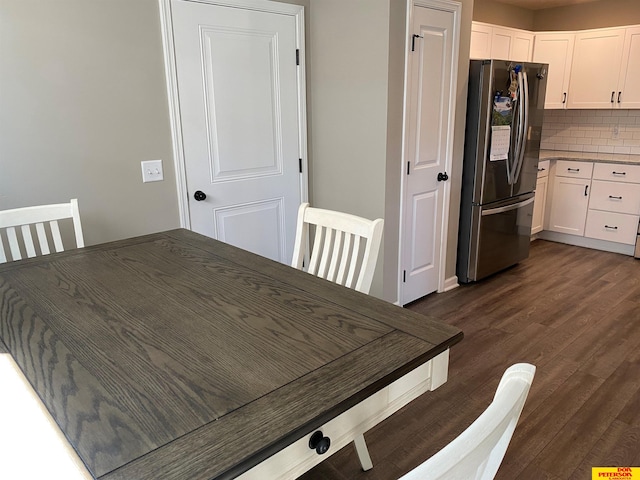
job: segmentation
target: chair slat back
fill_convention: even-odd
[[[305,270],[314,275],[365,293],[369,292],[374,272],[383,232],[383,219],[372,220],[352,215],[328,210],[309,207],[308,202],[300,205],[292,266],[299,269],[303,269],[303,263],[309,241],[309,232],[311,224],[316,228],[308,266]]]
[[[0,235],[0,263],[4,263],[10,260],[20,260],[24,257],[21,248],[21,241],[27,257],[31,258],[37,255],[36,245],[33,238],[32,225],[35,229],[40,254],[45,255],[51,253],[51,248],[45,226],[48,225],[54,250],[60,252],[65,251],[58,221],[64,219],[72,219],[77,248],[85,247],[77,199],[72,199],[69,203],[29,207],[0,211],[0,231],[4,230],[8,242],[9,258],[7,258],[3,241]]]
[[[404,476],[399,480],[429,480],[466,479],[489,480],[494,478],[503,459],[522,411],[535,374],[535,366],[524,363],[512,365],[506,370],[500,382],[493,400],[487,409],[460,435],[432,457]]]

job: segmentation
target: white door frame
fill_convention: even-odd
[[[182,228],[191,229],[186,176],[186,168],[182,138],[182,128],[180,114],[179,101],[171,9],[171,0],[158,0],[161,26],[169,112],[177,190],[180,224]],[[264,12],[290,15],[294,17],[296,22],[296,41],[299,52],[298,86],[299,148],[299,157],[302,161],[302,172],[300,176],[300,186],[302,203],[308,201],[308,170],[307,147],[306,102],[304,11],[304,6],[281,3],[269,0],[183,0],[222,6],[242,8]]]
[[[404,230],[405,198],[407,177],[405,173],[407,160],[409,116],[408,95],[411,56],[410,51],[414,10],[414,6],[425,7],[454,13],[453,53],[451,73],[449,101],[452,106],[456,105],[460,35],[462,6],[460,2],[453,0],[407,0],[407,15],[406,24],[404,104],[403,109],[403,136],[402,161],[400,165],[402,182],[401,191],[400,217],[402,226],[399,230],[398,275],[398,301],[402,302],[404,285],[402,275],[403,260]],[[453,277],[453,281],[447,281],[445,269],[446,263],[451,185],[451,180],[444,182],[443,188],[442,225],[440,238],[441,246],[438,260],[439,266],[438,292],[443,292],[457,286],[457,277]],[[447,129],[446,156],[444,163],[445,171],[451,175],[453,160],[453,147],[455,124],[455,108],[450,113]]]

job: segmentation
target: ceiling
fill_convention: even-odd
[[[531,10],[537,10],[578,4],[596,1],[599,0],[494,0],[500,3],[508,4]]]

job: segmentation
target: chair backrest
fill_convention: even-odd
[[[62,252],[64,248],[58,222],[63,219],[72,219],[74,228],[76,244],[78,248],[84,247],[84,243],[77,199],[72,199],[69,203],[27,207],[0,211],[0,232],[5,231],[9,249],[6,253],[1,234],[0,237],[0,263],[7,263],[7,253],[9,260],[19,260],[23,258],[20,246],[22,242],[28,258],[34,257],[38,254],[33,238],[32,226],[34,227],[38,242],[40,254],[45,255],[51,253],[49,239],[45,225],[49,224],[49,232],[56,252]]]
[[[307,272],[364,293],[369,293],[383,233],[383,219],[370,220],[349,214],[310,207],[308,203],[303,203],[299,208],[292,266]],[[303,268],[303,262],[309,242],[309,225],[315,225],[315,234],[308,267]]]
[[[487,409],[459,436],[432,457],[404,476],[399,480],[431,480],[435,479],[460,480],[476,479],[488,480],[494,478],[503,459],[526,400],[535,372],[535,366],[524,363],[512,365],[506,370],[500,382],[493,400]]]

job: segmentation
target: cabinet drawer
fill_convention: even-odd
[[[594,180],[592,183],[589,204],[589,209],[603,210],[613,212],[636,215],[640,215],[640,185],[627,183]]]
[[[407,374],[319,427],[312,429],[309,433],[239,476],[237,480],[289,479],[298,477],[382,421],[425,392],[434,390],[446,382],[449,362],[449,351],[447,350]],[[316,431],[320,431],[330,439],[330,448],[321,456],[309,447],[310,438]]]
[[[593,179],[614,181],[619,182],[640,183],[640,165],[617,164],[603,163],[598,163],[594,165],[593,175]]]
[[[556,161],[556,168],[555,175],[558,176],[570,177],[587,179],[591,179],[593,168],[593,163],[589,162],[568,161],[562,160]]]
[[[638,226],[640,216],[607,212],[596,210],[589,210],[588,212],[585,230],[585,236],[591,238],[633,245],[635,245]]]
[[[538,163],[538,171],[537,178],[540,178],[547,177],[549,173],[550,164],[550,160],[543,160]]]

